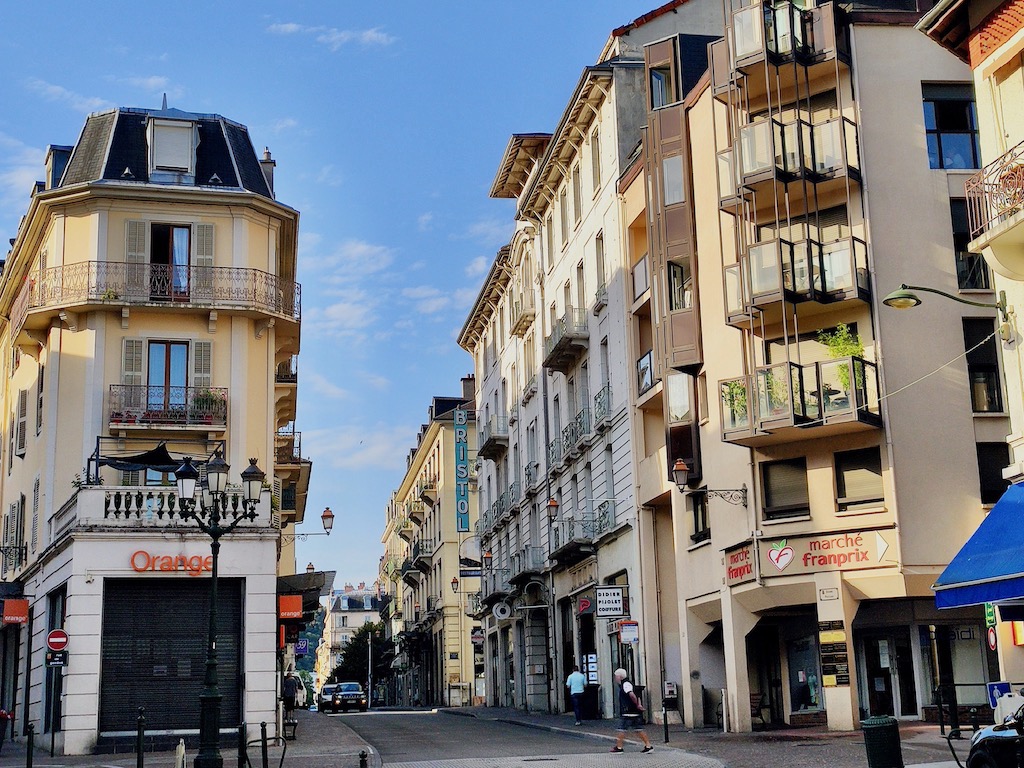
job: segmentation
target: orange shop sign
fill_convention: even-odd
[[[164,572],[185,571],[191,576],[197,576],[204,572],[212,571],[212,555],[162,555],[140,550],[133,553],[130,557],[130,563],[133,570],[137,572]]]
[[[5,599],[3,602],[3,624],[24,624],[28,622],[29,610],[29,601],[26,599]]]
[[[302,595],[279,595],[279,619],[301,619],[303,614],[302,605]]]

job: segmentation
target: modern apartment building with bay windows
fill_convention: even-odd
[[[748,730],[755,721],[852,729],[867,715],[934,718],[936,687],[956,683],[961,704],[983,705],[986,682],[996,675],[995,655],[986,649],[981,609],[938,612],[930,586],[1002,491],[1000,444],[1009,431],[996,311],[928,296],[913,312],[896,312],[881,301],[902,283],[928,286],[982,304],[995,301],[986,267],[964,249],[964,184],[979,160],[969,73],[956,58],[922,40],[912,25],[921,12],[905,4],[725,3],[725,35],[700,62],[674,37],[650,43],[645,52],[648,122],[640,168],[621,179],[627,247],[625,264],[635,287],[629,318],[633,356],[650,360],[638,372],[632,395],[640,550],[653,553],[642,564],[646,659],[664,659],[659,680],[648,663],[650,683],[676,682],[687,724],[715,723],[722,711],[731,729]],[[686,482],[677,489],[673,470],[687,469]]]
[[[293,544],[281,545],[281,529],[302,520],[311,462],[303,458],[294,426],[301,311],[296,273],[298,212],[275,199],[271,154],[256,155],[246,126],[217,115],[162,109],[121,108],[89,115],[74,146],[51,146],[4,265],[0,289],[4,429],[2,472],[3,544],[17,554],[4,559],[6,597],[27,599],[26,625],[3,628],[2,706],[14,712],[22,734],[29,723],[67,755],[108,749],[119,734],[134,729],[139,707],[145,705],[148,728],[193,738],[205,659],[210,539],[182,514],[173,475],[187,455],[201,467],[219,452],[229,464],[229,493],[234,495],[251,457],[267,475],[256,518],[222,540],[219,597],[222,724],[275,722],[285,650],[278,643],[277,577],[294,572]],[[67,631],[70,673],[44,666],[43,637],[53,628]]]

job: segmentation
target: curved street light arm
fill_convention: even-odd
[[[901,284],[899,290],[922,291],[936,294],[960,303],[972,306],[999,310],[1000,316],[1002,322],[1009,322],[1007,304],[1005,292],[1001,290],[998,293],[998,301],[994,303],[978,302],[966,299],[944,291],[930,287],[915,285]]]

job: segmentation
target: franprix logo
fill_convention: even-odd
[[[773,543],[768,554],[769,559],[781,573],[793,560],[795,555],[794,549],[787,544],[787,539]]]

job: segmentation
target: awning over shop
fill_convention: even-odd
[[[302,600],[303,624],[311,621],[320,605],[319,601],[321,597],[329,597],[332,591],[335,575],[335,571],[317,571],[309,573],[300,573],[283,576],[279,576],[277,580],[277,595],[301,595]]]
[[[1016,484],[1009,487],[1001,498],[946,568],[933,586],[937,608],[952,608],[1024,598],[1024,484]]]

